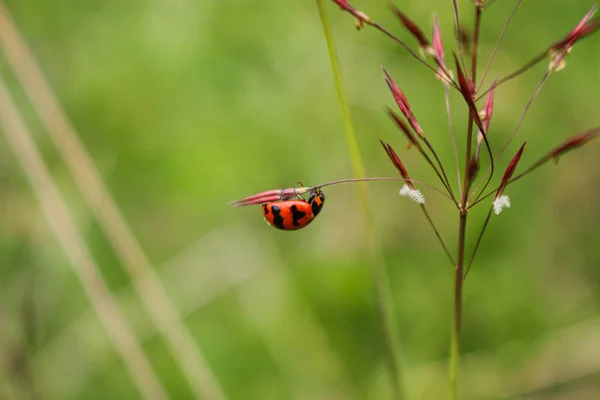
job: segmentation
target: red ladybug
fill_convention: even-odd
[[[300,229],[308,225],[319,213],[324,205],[325,197],[323,192],[320,188],[316,188],[310,191],[308,202],[299,196],[297,199],[270,202],[262,204],[263,215],[269,224],[279,229],[291,231]]]

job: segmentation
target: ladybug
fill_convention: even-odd
[[[262,206],[263,214],[268,223],[276,228],[283,230],[291,231],[300,229],[306,226],[315,219],[320,212],[324,204],[325,198],[323,191],[318,187],[310,191],[308,202],[298,195],[296,199],[291,199],[264,203]]]

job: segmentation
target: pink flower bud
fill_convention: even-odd
[[[434,58],[438,67],[438,75],[436,75],[436,78],[448,81],[452,80],[453,78],[450,71],[448,71],[445,61],[445,55],[442,38],[438,18],[434,13],[433,20],[433,35],[432,33],[433,40],[433,44]],[[445,75],[450,74],[450,77]]]
[[[410,33],[416,38],[419,43],[419,47],[427,54],[434,55],[434,50],[430,43],[420,28],[394,5],[390,2],[389,6],[395,15],[399,18],[401,22]]]
[[[402,91],[392,79],[383,66],[382,68],[383,71],[386,76],[385,80],[388,85],[397,104],[401,111],[407,119],[409,123],[416,133],[423,137],[423,132],[415,117],[409,104],[407,99]]]
[[[364,23],[369,24],[373,23],[372,19],[363,12],[355,8],[346,0],[333,0],[333,2],[337,4],[341,9],[348,12],[353,15],[356,19],[356,25],[357,29],[361,29]]]
[[[594,139],[600,137],[600,128],[596,128],[591,130],[578,134],[569,138],[564,142],[560,145],[550,151],[550,156],[555,160],[553,161],[558,162],[559,156],[569,151],[579,147]]]
[[[526,141],[518,151],[509,164],[502,179],[501,183],[498,189],[494,198],[495,200],[499,198],[508,184],[516,169],[518,163],[521,157],[525,147]]]
[[[455,64],[457,72],[460,91],[464,99],[467,104],[472,117],[474,121],[480,130],[485,134],[485,130],[482,123],[481,119],[476,106],[474,102],[475,88],[473,82],[466,77],[461,68],[456,54],[453,54],[455,60]]]
[[[397,154],[390,145],[380,140],[380,142],[384,148],[390,159],[405,180],[407,185],[413,190],[416,189],[411,181],[406,169],[402,163],[400,159]]]
[[[579,40],[593,33],[600,28],[600,19],[591,19],[597,8],[595,4],[582,19],[579,23],[566,37],[552,45],[549,49],[548,52],[551,58],[549,69],[551,71],[557,71],[564,68],[565,64],[564,60],[566,56],[570,52],[573,45]]]
[[[492,90],[489,92],[485,103],[484,108],[480,114],[481,121],[486,134],[488,133],[489,127],[491,120],[493,112],[494,102],[495,89],[497,81],[497,78],[492,84]],[[483,136],[480,130],[478,136],[478,144],[481,144],[483,140]]]
[[[433,35],[433,46],[436,58],[438,59],[439,63],[445,67],[445,54],[444,50],[442,37],[438,18],[434,13],[433,20],[433,29],[432,27]]]

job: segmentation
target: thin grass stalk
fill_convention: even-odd
[[[350,13],[356,18],[357,28],[361,29],[365,24],[378,30],[399,44],[414,58],[437,75],[440,79],[456,89],[459,90],[458,85],[450,78],[450,75],[446,69],[441,65],[442,72],[439,71],[430,64],[422,57],[417,54],[411,47],[401,40],[387,29],[378,23],[374,21],[360,10],[357,10],[347,6],[341,5],[342,9]]]
[[[534,100],[539,93],[542,87],[551,74],[547,70],[543,76],[539,83],[536,87],[532,95],[525,106],[523,111],[517,124],[513,130],[509,138],[505,144],[497,154],[495,155],[494,160],[498,159],[506,149],[509,145],[524,121],[524,119]],[[478,203],[490,182],[490,179],[487,180],[485,184],[480,191],[479,190],[480,186],[491,171],[491,166],[487,168],[485,173],[482,178],[478,184],[472,192],[469,197],[468,203],[470,203],[473,198],[477,194],[478,190],[479,192],[473,203]]]
[[[516,134],[519,129],[524,121],[525,117],[533,102],[539,93],[542,87],[550,75],[550,71],[546,71],[542,77],[542,78],[536,87],[531,97],[528,101],[524,109],[516,126],[511,135],[505,144],[500,150],[496,156],[496,158],[500,157],[512,141]]]
[[[0,1],[0,42],[9,63],[60,153],[86,201],[98,220],[105,234],[130,277],[132,283],[158,330],[163,333],[167,344],[197,398],[221,399],[225,397],[221,388],[196,344],[192,334],[185,326],[179,314],[146,255],[131,231],[92,160],[60,105],[4,4]]]
[[[418,134],[416,136],[410,133],[410,128],[401,120],[399,116],[389,109],[388,108],[388,113],[396,123],[400,129],[404,132],[409,139],[411,144],[415,146],[419,152],[434,171],[444,186],[450,198],[456,205],[458,208],[458,203],[452,191],[450,183],[443,168],[443,166],[438,156],[430,142],[425,137]],[[437,161],[439,168],[435,165],[419,141],[418,140],[423,141]]]
[[[450,195],[454,200],[456,198],[455,197],[451,187],[451,185],[448,178],[442,163],[437,153],[427,138],[423,136],[421,138],[424,142],[433,155],[437,162],[440,168],[440,170],[443,176],[443,180],[440,176],[441,181],[447,189]]]
[[[463,293],[464,260],[466,237],[466,227],[468,211],[467,205],[467,201],[469,189],[472,183],[471,171],[472,145],[474,122],[474,115],[469,111],[467,139],[467,144],[463,193],[459,221],[457,261],[455,269],[454,286],[454,301],[453,324],[451,339],[451,351],[449,365],[449,383],[448,396],[449,400],[457,400],[458,377],[460,365],[460,349],[462,314],[462,291]],[[471,69],[471,76],[472,82],[476,82],[477,70],[477,56],[482,10],[476,3],[475,10],[473,49]],[[492,165],[493,160],[487,140],[484,135],[490,156]]]
[[[394,311],[389,279],[383,259],[381,246],[374,227],[374,222],[370,210],[367,188],[365,183],[361,182],[358,189],[366,219],[368,237],[373,261],[372,266],[379,313],[386,344],[386,363],[390,376],[394,397],[398,399],[404,398],[402,384],[401,373],[399,365],[398,332]],[[325,8],[325,0],[316,0],[317,5],[327,44],[328,53],[345,127],[347,141],[354,172],[355,178],[365,178],[365,172],[361,154],[359,150],[354,127],[346,95],[334,40]]]
[[[472,71],[472,79],[473,85],[476,85],[477,69],[478,53],[479,41],[481,22],[482,10],[480,6],[476,5],[475,8],[475,20],[473,44],[472,55],[472,63],[471,67]]]
[[[412,56],[416,59],[422,64],[432,71],[445,82],[451,86],[458,90],[457,84],[449,78],[448,70],[441,73],[435,68],[411,49],[410,47],[384,27],[374,22],[370,25],[372,26],[399,44]]]
[[[409,182],[424,186],[435,191],[441,195],[454,202],[454,199],[450,195],[435,187],[424,182],[412,179],[408,179],[401,177],[378,177],[360,178],[356,178],[342,179],[329,182],[316,186],[311,187],[310,189],[315,188],[322,188],[327,186],[336,185],[342,183],[369,182],[372,181],[402,181]]]
[[[472,184],[470,177],[469,178],[472,154],[473,129],[474,121],[473,117],[469,112],[468,122],[466,148],[464,181],[463,190],[463,196],[461,200],[461,204],[463,208],[467,201],[467,196],[469,192],[470,187]]]
[[[452,0],[453,12],[454,17],[455,33],[456,38],[457,42],[457,47],[459,52],[459,56],[463,70],[466,71],[466,67],[464,58],[463,49],[463,45],[461,42],[461,37],[460,20],[457,0]]]
[[[477,87],[477,92],[479,92],[485,81],[486,76],[489,71],[501,44],[505,35],[509,25],[517,11],[522,1],[523,0],[518,0],[514,8],[506,22],[503,28],[499,37],[492,53],[488,61],[483,74],[482,75],[480,83]],[[486,5],[486,7],[489,7],[489,1]]]
[[[497,80],[495,84],[493,84],[487,89],[483,92],[478,94],[478,96],[475,100],[476,102],[484,97],[491,91],[503,84],[515,78],[524,73],[545,59],[548,55],[547,50],[545,50],[533,58],[524,65],[506,76],[502,78]]]
[[[514,177],[509,180],[508,183],[509,184],[513,183],[519,179],[532,172],[546,163],[549,159],[550,155],[546,155],[536,162],[531,166],[521,173]],[[500,186],[498,186],[486,194],[478,197],[478,199],[472,203],[469,208],[475,207],[474,206],[488,198],[496,193]]]
[[[444,83],[445,87],[445,95],[446,111],[448,119],[449,131],[450,138],[452,143],[455,160],[458,186],[459,190],[459,197],[461,200],[463,196],[462,193],[463,189],[461,179],[460,168],[459,155],[454,132],[451,114],[449,87],[448,83]]]
[[[465,271],[463,279],[467,277],[469,271],[474,260],[480,244],[491,217],[493,208],[491,207],[488,213],[481,230],[477,240],[469,262]]]
[[[600,136],[600,126],[581,133],[575,137],[553,149],[521,173],[516,176],[509,179],[505,186],[514,182],[549,162],[551,159],[558,163],[558,158],[560,154],[574,148],[582,145],[586,142]],[[503,186],[501,185],[484,195],[479,197],[477,201],[476,201],[468,207],[470,208],[494,194]]]
[[[104,280],[94,259],[73,219],[63,198],[52,180],[51,175],[35,145],[31,135],[27,129],[2,79],[0,77],[0,123],[7,139],[32,186],[34,193],[39,201],[44,215],[64,251],[94,310],[130,374],[134,384],[144,399],[167,399],[168,397],[162,385],[152,369],[151,364],[141,348],[126,318]]]
[[[420,144],[417,147],[419,151],[425,159],[427,163],[431,166],[435,173],[438,177],[446,190],[450,198],[458,207],[458,203],[454,195],[449,181],[437,154],[428,140],[424,137],[419,136],[419,139],[423,141],[426,145],[436,160],[440,168],[436,167],[436,166],[431,159],[427,154]]]

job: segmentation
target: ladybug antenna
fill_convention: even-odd
[[[399,177],[375,177],[373,178],[353,178],[337,180],[328,182],[318,185],[312,187],[309,189],[319,189],[328,186],[330,186],[342,183],[359,182],[369,181],[396,180],[402,180],[405,178]]]
[[[448,198],[452,200],[450,196],[442,191],[430,185],[416,180],[410,179],[406,179],[402,177],[372,177],[370,178],[351,178],[332,181],[328,182],[308,188],[309,190],[320,189],[324,187],[329,186],[336,185],[342,183],[360,182],[377,181],[382,181],[401,180],[418,184],[428,187],[434,190]]]
[[[294,193],[295,195],[298,199],[302,199],[302,198],[298,193],[298,188],[293,188]],[[304,187],[301,182],[298,182],[299,186],[300,185],[303,189]]]

